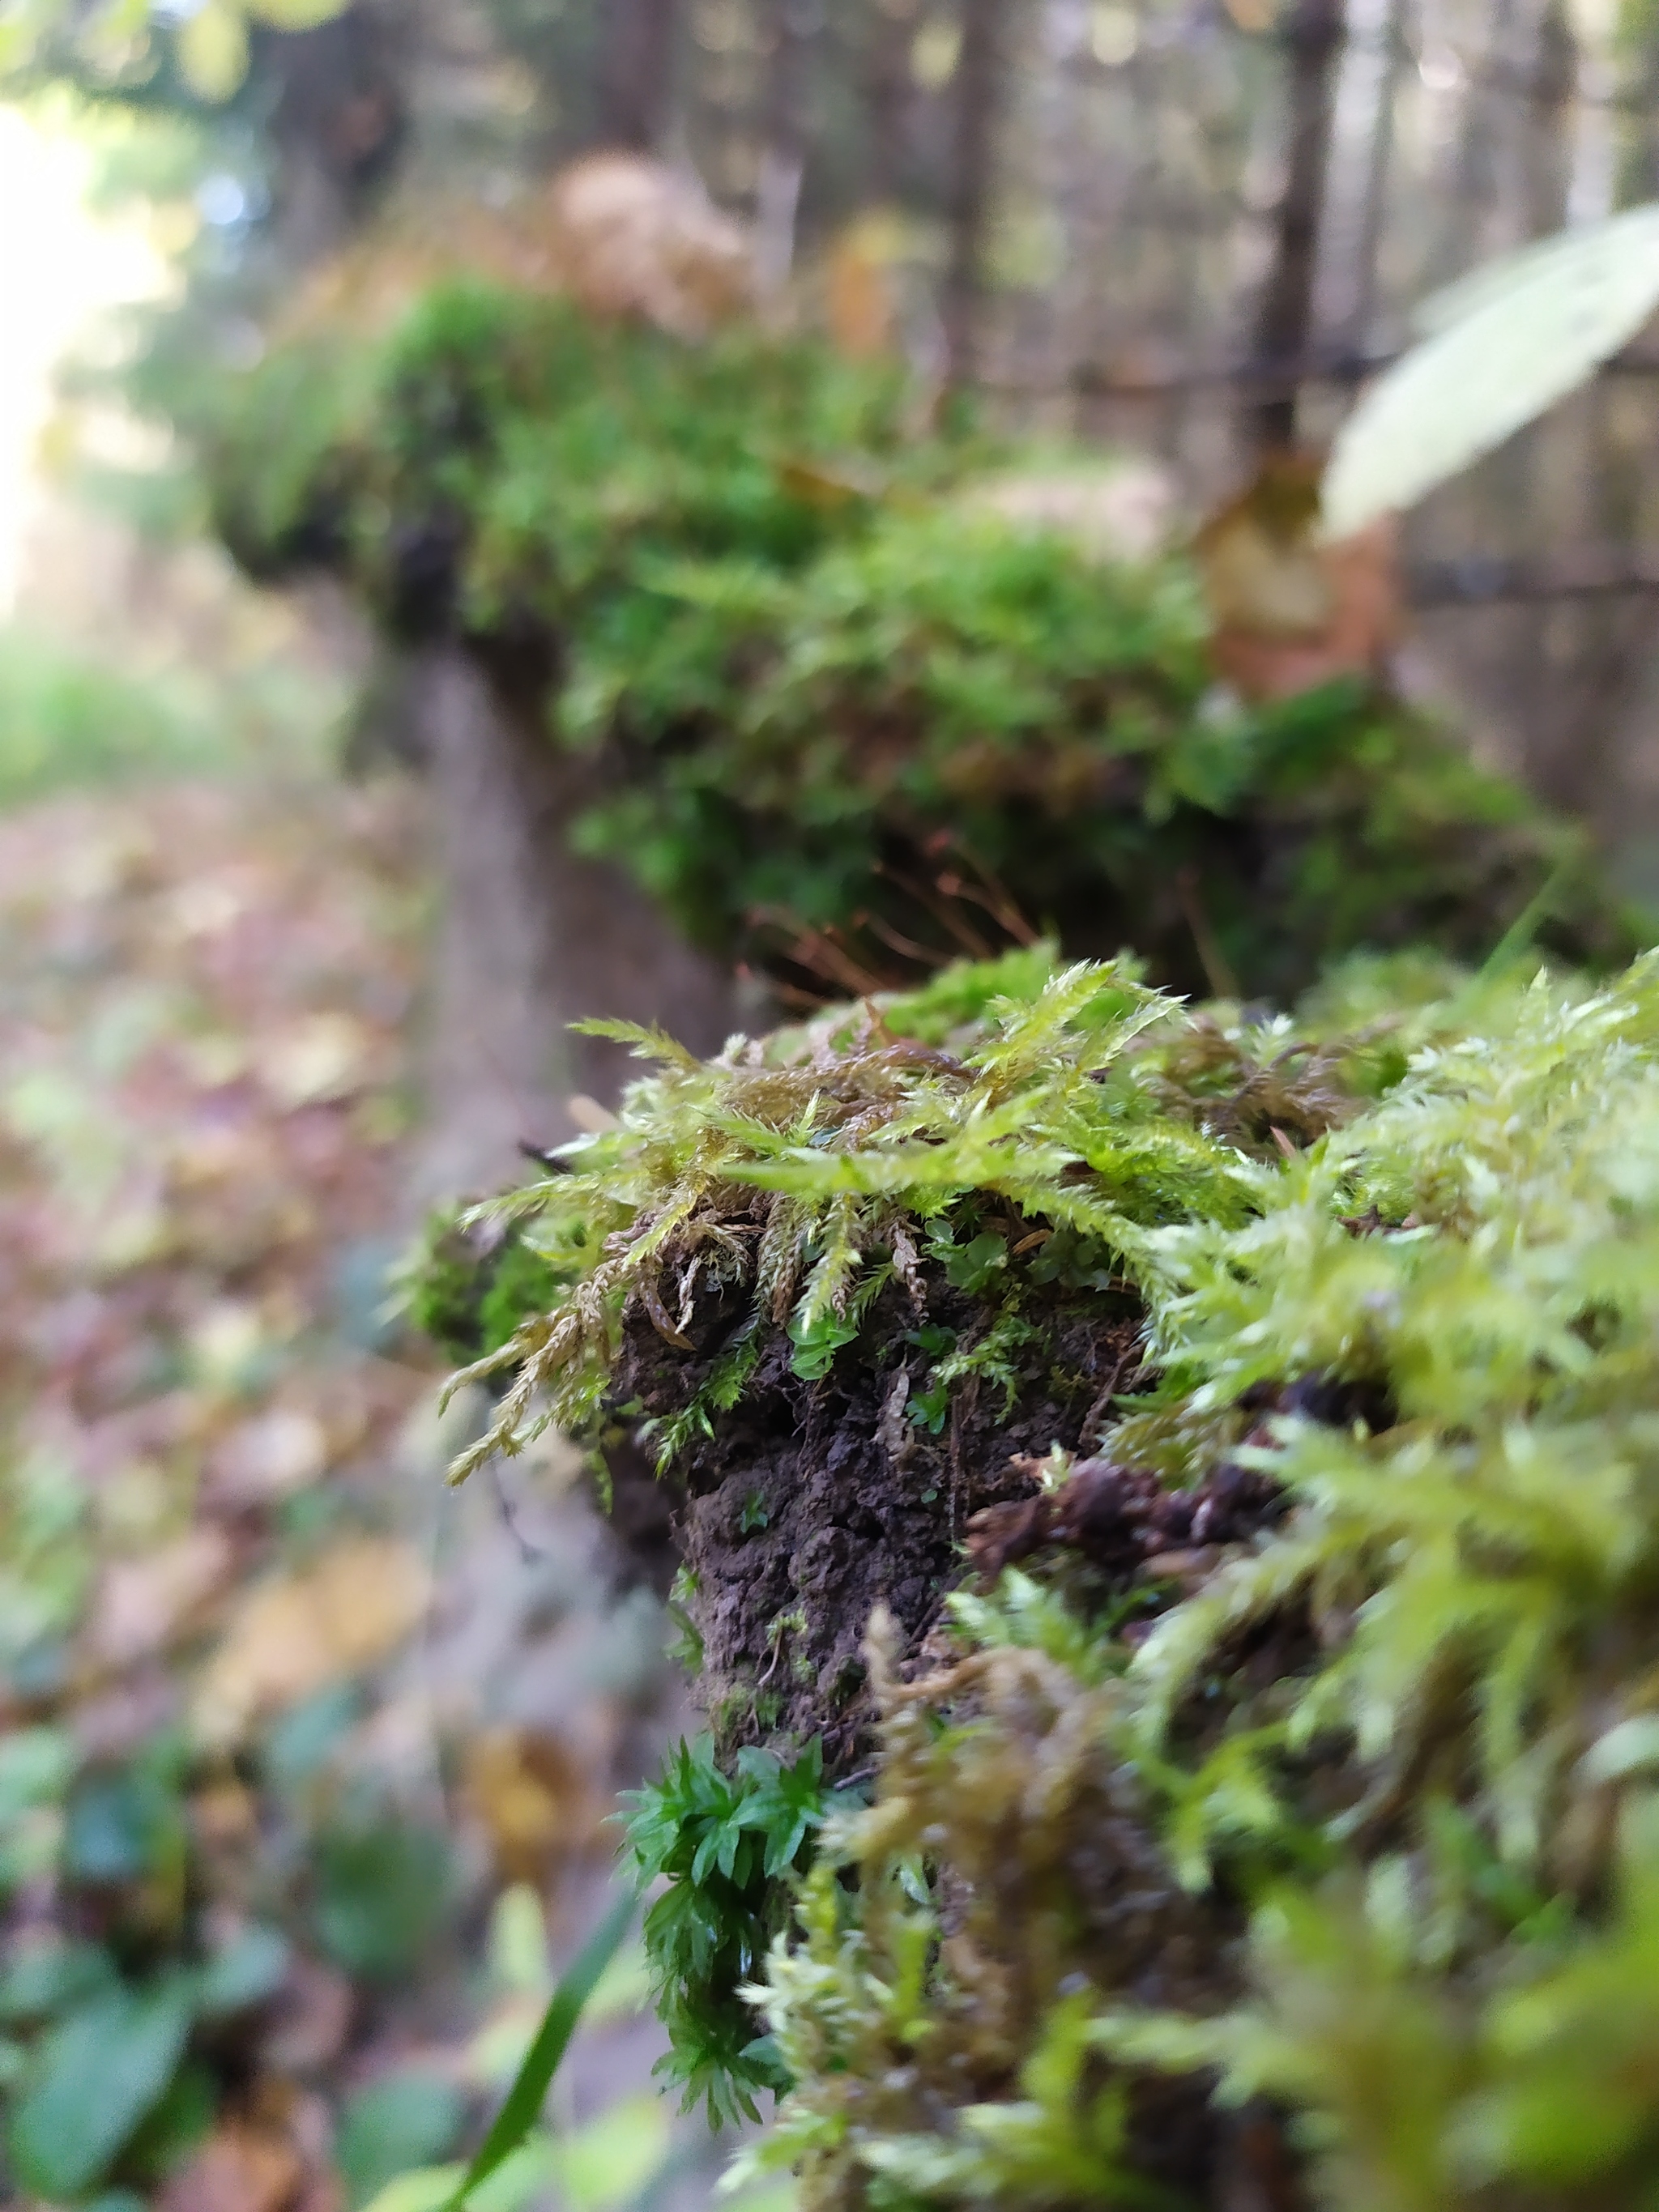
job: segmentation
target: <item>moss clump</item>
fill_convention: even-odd
[[[865,1419],[925,1450],[936,1403],[982,1509],[951,1538],[947,1487],[932,1503],[943,1565],[924,1604],[875,1607],[860,1680],[779,1713],[759,1677],[714,1668],[722,1772],[744,1742],[796,1759],[809,1723],[872,1802],[800,1838],[781,1880],[796,1906],[752,1992],[789,2089],[758,2158],[796,2166],[812,2204],[1328,2203],[1347,2212],[1645,2207],[1659,2136],[1654,2065],[1659,1881],[1659,957],[1606,986],[1498,978],[1377,1014],[1388,979],[1373,968],[1293,1025],[1184,1012],[1115,967],[1049,971],[1024,955],[910,1000],[836,1013],[704,1066],[672,1060],[631,1094],[617,1131],[572,1149],[574,1169],[513,1202],[523,1237],[574,1280],[505,1350],[501,1444],[547,1413],[579,1425],[617,1415],[632,1333],[649,1329],[684,1389],[654,1433],[686,1489],[687,1613],[714,1626],[755,1591],[701,1543],[700,1505],[762,1463],[781,1482],[790,1401],[768,1373],[781,1357],[840,1419],[798,1453],[790,1478],[833,1531],[836,1436]],[[1097,1399],[1046,1397],[1088,1312],[1107,1334],[1133,1316],[1132,1361]],[[1058,1413],[1055,1452],[1006,1454],[1037,1402]],[[908,1345],[953,1295],[951,1349]],[[973,1390],[1010,1425],[962,1423]],[[696,1908],[695,1863],[670,1893]],[[889,1510],[911,1510],[901,1466]]]
[[[595,794],[568,830],[576,847],[630,869],[697,943],[783,975],[856,989],[945,951],[992,948],[1025,915],[1081,954],[1137,948],[1166,983],[1284,994],[1352,949],[1430,940],[1457,957],[1483,956],[1547,882],[1549,941],[1575,960],[1628,957],[1629,928],[1587,885],[1565,883],[1572,838],[1419,718],[1349,684],[1258,712],[1216,708],[1201,598],[1184,562],[1105,566],[1073,541],[999,516],[972,487],[1021,455],[960,420],[918,435],[893,372],[842,362],[818,343],[734,329],[696,349],[643,328],[598,326],[567,304],[478,286],[445,286],[386,337],[279,345],[198,425],[224,539],[256,574],[319,562],[341,572],[394,635],[461,635],[556,741],[592,757]]]
[[[933,1624],[971,1517],[1035,1493],[1034,1464],[1055,1446],[1086,1449],[1140,1366],[1143,1297],[1121,1255],[1154,1225],[1189,1218],[1243,1220],[1261,1171],[1240,1145],[1265,1152],[1326,1126],[1350,1106],[1339,1061],[1279,1024],[1192,1024],[1123,967],[1057,969],[1041,951],[750,1046],[703,1066],[661,1039],[620,1030],[665,1065],[625,1099],[617,1130],[576,1147],[562,1173],[497,1211],[554,1277],[572,1287],[468,1373],[513,1376],[473,1464],[548,1419],[597,1439],[620,1416],[631,1419],[684,1494],[681,1541],[706,1695],[720,1747],[823,1736],[834,1771],[856,1765],[869,1720],[860,1644],[872,1606],[885,1602],[913,1648]]]
[[[683,2089],[685,2107],[705,2100],[712,2121],[759,2118],[756,2094],[787,2088],[789,2078],[740,1991],[763,1965],[769,1946],[788,1921],[790,1886],[811,1859],[812,1843],[836,1799],[824,1784],[820,1747],[815,1743],[793,1762],[750,1746],[725,1771],[706,1738],[691,1747],[682,1743],[656,1784],[629,1794],[628,1850],[642,1887],[666,1877],[667,1886],[646,1912],[646,1951],[671,2048],[656,2070]]]
[[[568,1271],[556,1268],[525,1243],[515,1223],[466,1230],[441,1216],[431,1222],[408,1274],[407,1314],[411,1325],[455,1362],[473,1361],[499,1351],[514,1336],[526,1312],[553,1303],[572,1279]]]

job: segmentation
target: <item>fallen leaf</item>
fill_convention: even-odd
[[[352,2023],[356,2003],[351,1984],[344,1975],[311,1958],[296,1957],[270,2010],[270,2023],[260,2044],[260,2057],[267,2067],[282,2075],[306,2075],[317,2074],[330,2065],[345,2045]]]
[[[83,2196],[99,2179],[173,2078],[190,2029],[190,2008],[183,1983],[176,1977],[145,1995],[119,1986],[94,1998],[52,2027],[39,2051],[28,2088],[10,2112],[6,2140],[10,2171],[26,2191],[53,2200]]]
[[[504,1878],[514,1882],[531,1882],[544,1875],[552,1856],[592,1841],[595,1823],[584,1771],[568,1751],[551,1736],[526,1729],[501,1726],[485,1731],[471,1741],[467,1753],[466,1789],[469,1803],[487,1833]]]
[[[246,1387],[257,1371],[265,1353],[267,1335],[264,1320],[258,1307],[243,1301],[223,1298],[206,1307],[188,1332],[187,1344],[194,1378],[212,1389],[233,1392]]]
[[[990,477],[969,488],[963,499],[969,511],[994,514],[1018,529],[1064,538],[1092,561],[1127,562],[1149,559],[1167,540],[1175,509],[1175,485],[1168,472],[1154,461],[1133,459],[1093,470],[1072,470],[1064,474],[1032,470]]]
[[[1318,538],[1320,460],[1298,453],[1269,456],[1251,483],[1217,511],[1196,534],[1193,547],[1214,628],[1210,652],[1217,672],[1246,699],[1261,702],[1287,698],[1343,676],[1376,676],[1400,633],[1401,617],[1395,526],[1387,520],[1334,544]]]
[[[603,319],[642,317],[679,337],[700,338],[750,305],[755,283],[750,234],[714,205],[694,179],[640,155],[599,153],[579,161],[554,179],[543,201],[551,241],[565,285],[586,310]]]
[[[213,1482],[214,1495],[234,1505],[258,1505],[277,1502],[314,1483],[327,1468],[330,1455],[328,1433],[313,1414],[278,1407],[233,1430],[215,1455]]]
[[[364,1537],[343,1541],[304,1574],[278,1578],[254,1590],[246,1600],[205,1671],[197,1705],[198,1729],[210,1743],[234,1742],[258,1718],[285,1710],[337,1679],[360,1673],[388,1656],[418,1624],[428,1599],[428,1573],[411,1547],[394,1539]]]
[[[287,1110],[345,1099],[362,1090],[371,1078],[374,1039],[363,1023],[338,1012],[319,1012],[299,1021],[268,1042],[259,1052],[257,1063],[260,1080],[278,1105]]]
[[[897,305],[894,275],[906,249],[907,234],[901,216],[876,209],[844,228],[830,249],[824,269],[824,313],[832,343],[850,360],[871,360],[894,352],[897,337]]]
[[[206,1851],[228,1851],[246,1848],[256,1839],[258,1831],[258,1806],[252,1794],[240,1781],[231,1778],[213,1784],[193,1795],[189,1802],[190,1824],[199,1846]]]
[[[1226,11],[1236,26],[1248,35],[1260,35],[1272,27],[1276,11],[1273,0],[1223,0]]]
[[[305,2167],[294,2145],[279,2133],[230,2120],[221,2124],[167,2185],[159,2199],[160,2212],[284,2212],[295,2202],[306,2179]]]

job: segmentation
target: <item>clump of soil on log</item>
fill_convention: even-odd
[[[699,1688],[722,1753],[754,1741],[802,1742],[821,1734],[828,1770],[847,1773],[863,1754],[870,1718],[860,1644],[873,1609],[884,1605],[896,1625],[906,1658],[915,1655],[964,1569],[963,1547],[969,1522],[981,1511],[1036,1495],[1033,1463],[1056,1446],[1085,1449],[1114,1395],[1131,1386],[1139,1364],[1142,1315],[1136,1299],[1030,1287],[1020,1310],[1037,1334],[1018,1355],[1016,1389],[973,1376],[955,1385],[936,1433],[912,1415],[927,1373],[928,1354],[915,1348],[916,1316],[904,1291],[894,1283],[872,1304],[860,1336],[817,1381],[795,1372],[788,1338],[770,1328],[738,1405],[677,1458],[681,1601],[702,1644]],[[710,1299],[691,1329],[692,1351],[667,1343],[637,1304],[629,1310],[615,1384],[615,1400],[659,1419],[688,1405],[727,1340],[733,1319]],[[928,1279],[927,1318],[969,1346],[988,1320],[984,1304]]]

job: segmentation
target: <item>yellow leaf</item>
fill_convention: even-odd
[[[96,30],[102,34],[130,39],[142,34],[147,27],[150,13],[149,0],[110,0],[97,21]]]
[[[412,1549],[392,1540],[364,1536],[339,1543],[305,1574],[270,1581],[249,1594],[205,1673],[196,1713],[198,1728],[205,1741],[231,1743],[257,1719],[288,1709],[335,1680],[352,1676],[386,1658],[416,1628],[429,1595],[427,1571]]]
[[[191,88],[204,100],[216,102],[228,100],[243,83],[248,68],[248,43],[246,21],[233,0],[208,0],[179,27],[176,48],[179,66]]]
[[[21,3],[3,9],[5,20],[0,21],[0,75],[25,66],[33,59],[40,40],[53,26],[58,12],[52,0],[21,0]]]
[[[547,1943],[545,1917],[540,1895],[530,1883],[516,1883],[502,1892],[492,1909],[486,1946],[493,1978],[500,1985],[518,1996],[544,1998],[553,1984],[554,1976]]]
[[[1351,536],[1385,514],[1402,513],[1577,389],[1640,330],[1659,304],[1659,203],[1647,203],[1553,235],[1478,270],[1423,304],[1416,320],[1430,334],[1381,374],[1362,397],[1336,439],[1323,489],[1324,532],[1333,539]]]
[[[259,1055],[258,1073],[265,1088],[284,1110],[338,1101],[359,1092],[368,1082],[375,1040],[364,1024],[343,1012],[319,1010],[285,1027],[266,1042]]]
[[[913,45],[911,60],[914,79],[923,90],[937,92],[945,86],[955,73],[961,51],[961,28],[945,15],[931,16],[919,30]]]
[[[313,27],[341,13],[346,0],[248,0],[252,15],[278,31],[295,32]]]

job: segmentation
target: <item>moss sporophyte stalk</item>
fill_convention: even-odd
[[[1334,979],[1292,1018],[1180,1006],[1119,964],[1060,964],[1036,949],[693,1061],[656,1037],[612,1131],[566,1148],[564,1167],[450,1232],[449,1255],[516,1249],[546,1269],[513,1332],[474,1369],[501,1390],[477,1461],[553,1419],[597,1446],[643,1433],[678,1503],[679,1589],[710,1729],[636,1800],[629,1838],[641,1871],[668,1877],[650,1933],[675,2078],[719,2115],[779,2095],[750,2166],[793,2167],[811,2205],[1332,2204],[1341,2210],[1646,2206],[1659,2137],[1659,956],[1601,985],[1519,969],[1476,980],[1376,961]]]
[[[1626,922],[1582,875],[1572,835],[1423,717],[1351,681],[1256,710],[1218,698],[1201,591],[1184,557],[1118,561],[983,494],[988,485],[1102,468],[1098,454],[1014,442],[957,416],[920,435],[902,378],[891,366],[848,363],[817,341],[735,328],[694,347],[642,327],[599,325],[568,303],[455,283],[432,290],[381,335],[313,328],[174,412],[206,463],[222,537],[256,576],[331,568],[395,641],[459,640],[554,744],[584,756],[592,781],[565,832],[578,851],[628,869],[698,945],[798,983],[860,990],[939,954],[997,949],[1012,915],[1091,957],[1133,947],[1174,988],[1291,994],[1355,948],[1431,944],[1458,958],[1480,958],[1547,884],[1540,940],[1573,960],[1615,963],[1637,948]]]

